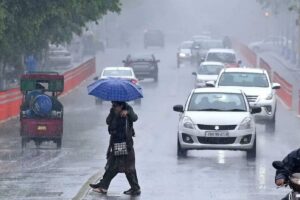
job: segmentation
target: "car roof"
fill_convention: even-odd
[[[230,93],[239,94],[243,94],[242,90],[230,88],[196,88],[198,89],[194,89],[193,92],[194,93]]]
[[[236,54],[236,52],[232,49],[225,49],[219,48],[217,49],[211,49],[207,52],[210,53],[229,53]]]
[[[224,64],[220,62],[206,61],[204,62],[203,63],[202,61],[201,66],[206,65],[215,65],[226,66]]]
[[[128,67],[106,67],[102,70],[104,71],[105,70],[128,70],[132,71],[132,68]]]
[[[255,68],[251,68],[247,67],[249,68],[228,68],[224,69],[224,72],[237,72],[252,73],[265,73],[267,72],[263,69]]]

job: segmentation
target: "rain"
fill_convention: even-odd
[[[125,200],[129,199],[146,200],[192,200],[197,199],[220,200],[252,200],[281,199],[290,193],[293,200],[300,199],[297,189],[300,177],[300,154],[295,157],[292,169],[287,166],[288,161],[272,166],[273,161],[281,161],[290,153],[299,148],[300,112],[300,11],[300,1],[296,0],[226,0],[126,0],[58,1],[50,1],[42,5],[39,1],[30,0],[23,4],[18,1],[3,0],[0,8],[0,200]],[[110,184],[106,194],[101,194],[88,185],[100,182],[108,166],[107,152],[111,139],[106,119],[119,101],[126,101],[139,118],[133,123],[134,137],[135,166],[140,187],[138,195],[127,195],[122,192],[131,188],[124,173],[119,173]],[[279,186],[274,181],[280,179],[274,167],[287,173],[285,183]],[[114,84],[106,94],[95,90],[107,82]],[[124,92],[122,87],[115,95],[117,81],[131,87]],[[131,97],[122,100],[109,98],[113,96],[120,98],[127,95]]]

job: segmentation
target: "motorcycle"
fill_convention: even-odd
[[[272,164],[273,167],[277,170],[285,170],[289,172],[289,177],[287,182],[282,186],[280,187],[285,187],[289,186],[292,190],[287,196],[286,199],[291,200],[300,200],[300,173],[293,173],[285,167],[283,162],[279,161],[274,161]]]

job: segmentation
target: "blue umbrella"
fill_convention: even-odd
[[[130,81],[118,78],[111,78],[107,79],[99,80],[93,83],[88,86],[88,94],[99,98],[106,101],[132,101],[138,99],[143,98],[142,89],[138,86]]]

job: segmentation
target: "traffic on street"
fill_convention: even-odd
[[[280,64],[289,62],[279,55],[280,43],[294,43],[288,38],[276,36],[276,28],[272,29],[273,22],[265,21],[274,7],[269,1],[255,1],[242,4],[239,0],[230,0],[223,10],[217,7],[221,0],[203,0],[202,4],[197,1],[185,2],[168,0],[158,5],[146,0],[137,5],[123,2],[121,14],[104,14],[98,24],[88,24],[88,29],[80,36],[74,36],[70,43],[46,44],[48,51],[45,58],[32,54],[39,66],[30,66],[25,69],[14,87],[0,90],[0,166],[0,199],[7,200],[114,200],[119,199],[156,200],[191,200],[195,199],[232,200],[300,199],[300,152],[299,148],[300,112],[299,68],[291,70]],[[199,19],[199,28],[193,22],[197,21],[190,13],[197,13],[195,7],[201,5],[201,14],[207,21]],[[254,30],[249,24],[257,20],[257,27],[268,26],[268,33]],[[148,10],[166,8],[166,12],[153,17]],[[231,28],[248,23],[246,29],[235,32]],[[237,19],[231,10],[243,15],[244,19]],[[282,4],[277,0],[276,9],[281,8]],[[259,17],[248,14],[255,10]],[[132,15],[143,14],[140,20]],[[193,21],[186,23],[184,16]],[[232,24],[224,25],[230,19]],[[170,25],[175,20],[179,21]]]

